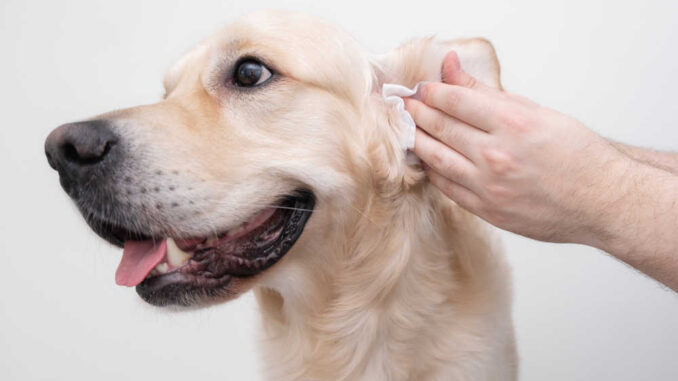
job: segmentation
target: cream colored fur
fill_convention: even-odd
[[[141,181],[162,185],[177,184],[171,193],[143,194],[129,201],[152,205],[172,197],[178,201],[176,208],[154,208],[145,214],[162,230],[188,236],[199,236],[233,227],[282,194],[304,185],[317,195],[316,208],[300,239],[282,261],[258,277],[236,280],[229,291],[235,295],[254,287],[262,315],[262,363],[270,380],[515,380],[517,365],[512,324],[510,274],[503,254],[489,227],[453,203],[427,182],[419,165],[407,165],[398,143],[397,117],[379,95],[381,82],[394,82],[409,86],[421,80],[440,80],[440,66],[446,51],[457,49],[463,67],[488,85],[500,87],[498,63],[490,43],[477,39],[442,42],[432,39],[413,40],[385,56],[371,57],[340,29],[312,17],[286,12],[259,12],[241,19],[200,44],[173,67],[165,78],[166,98],[162,102],[107,114],[143,155],[135,176]],[[277,80],[246,93],[224,84],[236,60],[243,56],[255,56],[271,67]]]
[[[319,266],[289,259],[274,270],[277,274],[265,280],[256,291],[265,330],[263,363],[268,367],[270,379],[357,380],[514,380],[517,376],[517,361],[512,324],[510,278],[500,244],[492,238],[491,227],[460,208],[420,178],[421,173],[397,166],[380,168],[403,160],[396,151],[390,156],[372,158],[375,172],[354,207],[355,212],[335,241],[326,241],[316,252],[330,262]],[[463,67],[483,82],[500,88],[498,63],[492,47],[486,40],[474,39],[443,42],[426,39],[415,40],[376,60],[374,68],[379,82],[396,82],[410,87],[422,80],[439,81],[441,64],[445,54],[454,49],[459,54]]]

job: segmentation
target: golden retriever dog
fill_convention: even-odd
[[[517,363],[512,322],[510,273],[504,256],[487,225],[461,208],[428,183],[420,164],[407,159],[399,143],[402,132],[397,111],[380,95],[383,82],[411,86],[420,81],[440,81],[442,59],[449,50],[457,51],[464,69],[485,83],[499,88],[499,66],[492,47],[485,39],[442,41],[416,39],[383,56],[370,56],[341,29],[313,17],[276,10],[250,14],[200,43],[173,66],[164,79],[165,97],[157,103],[115,111],[55,129],[44,143],[49,163],[59,172],[61,184],[96,233],[124,251],[115,279],[119,285],[134,287],[141,298],[154,305],[197,305],[224,302],[253,288],[261,311],[265,372],[270,380],[515,380]]]

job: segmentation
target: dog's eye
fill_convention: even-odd
[[[234,81],[237,86],[246,87],[255,87],[267,81],[272,75],[271,71],[258,61],[252,60],[245,60],[237,65],[234,76]]]

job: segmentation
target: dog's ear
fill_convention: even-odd
[[[462,68],[479,81],[495,88],[501,88],[499,64],[493,47],[489,41],[479,38],[444,41],[429,38],[425,39],[416,39],[400,46],[389,53],[372,59],[373,78],[372,91],[373,99],[381,99],[381,92],[383,83],[394,83],[410,88],[422,81],[434,81],[438,82],[442,80],[442,64],[445,57],[450,51],[456,51]],[[373,172],[379,179],[380,188],[388,194],[402,190],[411,189],[425,178],[417,160],[411,154],[407,157],[402,148],[402,119],[397,108],[392,106],[387,106],[383,115],[383,125],[386,132],[370,151]],[[387,140],[391,144],[383,144]],[[382,106],[387,104],[381,101]]]
[[[442,80],[441,75],[442,62],[448,52],[455,51],[459,58],[461,66],[466,72],[487,85],[497,88],[501,88],[500,77],[500,66],[494,48],[488,40],[481,38],[476,38],[449,40],[438,40],[431,38],[425,39],[414,39],[386,54],[375,58],[374,67],[378,86],[375,90],[380,91],[382,83],[395,83],[410,87],[421,81],[432,81],[437,82]]]

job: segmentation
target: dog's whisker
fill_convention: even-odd
[[[315,211],[313,209],[297,208],[293,207],[277,206],[269,206],[269,208],[274,209],[282,209],[289,210],[306,211],[311,212]]]
[[[260,207],[265,207],[281,209],[301,210],[304,211],[315,211],[315,212],[323,210],[324,209],[316,207],[312,210],[290,207],[280,206],[276,206],[264,204],[259,204],[262,206]],[[369,216],[359,209],[352,205],[348,205],[359,214],[366,219],[371,223],[376,225],[376,224]],[[257,206],[256,204],[253,205]]]
[[[251,203],[248,205],[258,207],[265,208],[265,207],[277,209],[284,209],[305,211],[314,212],[318,212],[324,209],[316,207],[312,210],[307,209],[290,207],[273,205],[262,203]],[[367,220],[372,224],[377,225],[369,216],[359,209],[352,205],[349,205],[350,207]],[[225,205],[230,206],[231,204],[224,201],[216,201],[211,204],[218,206]]]

